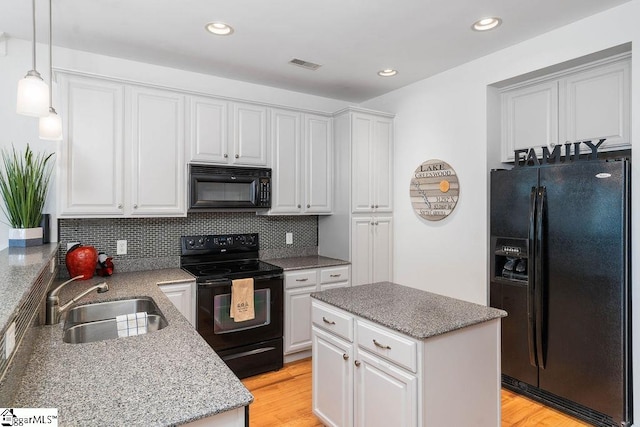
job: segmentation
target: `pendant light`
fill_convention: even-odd
[[[39,122],[39,135],[40,139],[57,141],[58,140],[62,140],[62,123],[61,118],[53,107],[52,104],[52,77],[53,73],[52,66],[52,0],[49,0],[49,82],[49,101],[48,116],[40,117]]]
[[[33,69],[29,71],[25,77],[18,82],[17,103],[16,113],[29,116],[42,117],[48,114],[47,86],[36,69],[36,33],[35,10],[35,0],[32,0],[33,50],[32,56],[33,64]]]

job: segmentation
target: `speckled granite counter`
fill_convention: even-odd
[[[507,315],[504,311],[420,290],[388,282],[379,283],[336,289],[313,293],[312,297],[379,324],[418,339],[424,339]]]
[[[148,296],[153,298],[168,321],[168,327],[143,335],[83,344],[67,344],[62,341],[62,324],[39,327],[40,333],[25,375],[15,398],[14,407],[58,407],[61,426],[93,426],[114,424],[132,426],[164,426],[184,423],[248,405],[254,398],[238,379],[167,298],[156,285],[163,282],[181,282],[193,280],[192,276],[179,269],[163,270],[116,274],[106,279],[111,290],[102,294],[93,293],[80,300],[78,304],[90,302]],[[91,285],[101,282],[104,278],[94,278],[88,281],[71,283],[64,288],[60,296],[63,303]]]
[[[293,257],[288,258],[266,259],[264,261],[282,268],[286,271],[295,270],[317,268],[345,265],[349,265],[351,263],[343,260],[314,255],[315,256]]]
[[[26,298],[33,284],[43,270],[48,266],[48,262],[55,256],[58,246],[57,242],[39,246],[24,248],[6,248],[0,252],[0,331],[4,331],[9,320],[13,318],[14,313]]]

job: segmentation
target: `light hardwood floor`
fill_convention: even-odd
[[[312,414],[311,405],[311,359],[306,359],[288,364],[280,371],[263,374],[248,378],[242,381],[254,396],[255,400],[250,407],[250,426],[255,427],[285,426],[290,427],[319,427],[323,424]],[[501,394],[502,406],[502,427],[582,427],[588,425],[555,410],[511,392],[503,389]]]

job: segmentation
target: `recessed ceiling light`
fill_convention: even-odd
[[[220,35],[229,35],[233,33],[234,29],[229,25],[223,22],[215,21],[207,24],[205,27],[206,30],[213,34]]]
[[[385,69],[377,72],[378,75],[384,77],[388,77],[395,76],[398,72],[397,70],[391,69]]]
[[[493,29],[500,25],[503,21],[497,17],[487,17],[489,18],[484,18],[477,21],[472,25],[472,29],[476,31],[485,31]]]

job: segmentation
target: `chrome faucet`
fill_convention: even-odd
[[[59,323],[62,312],[63,313],[74,303],[83,297],[95,290],[99,293],[107,292],[109,288],[106,282],[98,284],[82,292],[61,307],[58,294],[64,286],[76,280],[84,277],[82,274],[69,280],[64,282],[47,294],[46,307],[46,325],[53,325]]]

